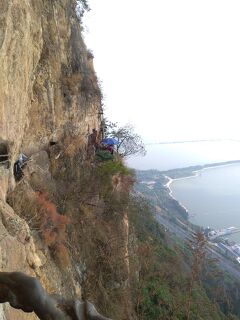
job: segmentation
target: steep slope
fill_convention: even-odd
[[[1,221],[0,225],[1,233],[1,271],[21,271],[38,276],[49,291],[80,296],[80,287],[74,278],[73,272],[62,272],[48,251],[48,247],[39,234],[34,235],[31,224],[25,217],[21,216],[22,206],[26,207],[29,215],[33,214],[33,207],[29,207],[28,203],[36,203],[36,191],[45,191],[50,187],[57,189],[56,184],[53,180],[51,170],[51,152],[56,157],[60,152],[63,154],[78,151],[81,160],[87,155],[81,150],[85,150],[87,134],[94,128],[99,129],[100,121],[101,95],[92,63],[92,56],[88,52],[82,39],[80,23],[75,12],[76,1],[66,0],[55,1],[41,0],[3,0],[0,4],[0,66],[1,70],[0,85],[0,152],[5,156],[0,158],[0,205]],[[29,157],[30,161],[23,180],[16,184],[13,175],[13,166],[21,151]],[[34,315],[22,314],[4,305],[1,319],[35,319]],[[57,154],[48,148],[51,141],[59,143],[60,147]],[[14,205],[13,198],[20,193],[22,202]],[[70,278],[70,285],[66,286],[67,279]]]
[[[75,1],[69,0],[52,1],[32,0],[15,1],[2,0],[0,6],[0,66],[1,70],[0,87],[0,142],[5,144],[10,155],[11,167],[21,150],[28,154],[38,151],[52,140],[56,141],[67,131],[82,138],[83,143],[89,129],[99,127],[99,113],[101,101],[101,97],[96,78],[92,65],[92,56],[88,52],[82,40],[80,26],[75,11]],[[9,179],[8,184],[4,183],[3,197],[8,187],[13,189],[14,185],[9,171]]]
[[[101,94],[93,67],[91,54],[87,49],[82,39],[80,23],[76,13],[76,0],[1,0],[0,5],[0,216],[0,271],[20,271],[38,278],[47,292],[61,295],[67,299],[89,300],[105,315],[117,320],[138,319],[186,319],[184,304],[189,295],[182,295],[182,291],[186,290],[189,278],[184,261],[156,223],[147,206],[143,205],[140,199],[133,200],[130,191],[134,182],[133,175],[119,159],[97,164],[87,153],[87,137],[93,128],[100,130],[101,114]],[[192,313],[196,319],[227,319],[216,306],[211,304],[202,287],[197,287],[192,306]],[[0,320],[25,320],[38,319],[33,313],[29,314],[12,308],[7,304],[0,304]],[[28,156],[23,178],[16,183],[13,173],[14,164],[22,151]],[[199,296],[202,302],[199,307],[198,300]]]

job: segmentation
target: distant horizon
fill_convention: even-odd
[[[165,144],[173,144],[190,143],[207,142],[227,141],[238,142],[240,142],[240,139],[222,138],[217,138],[215,139],[206,139],[188,140],[184,140],[170,141],[166,141],[150,142],[146,142],[143,144],[148,145]]]
[[[180,141],[177,143],[158,143],[146,144],[146,148],[147,152],[146,156],[134,156],[128,159],[127,160],[128,166],[139,170],[156,169],[161,171],[166,170],[186,167],[194,165],[203,165],[209,163],[223,162],[227,161],[240,160],[240,140],[223,139],[221,140],[189,141],[187,142]]]

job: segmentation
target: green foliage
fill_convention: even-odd
[[[104,201],[108,203],[109,210],[112,211],[118,210],[117,207],[121,206],[121,202],[126,202],[128,197],[129,189],[133,185],[133,180],[134,172],[126,167],[121,161],[106,161],[99,164],[96,168],[96,180],[99,186],[100,193],[104,200]],[[126,192],[121,192],[121,197],[116,197],[113,191],[118,189],[118,187],[121,187],[121,190]],[[119,189],[118,192],[119,194]]]
[[[134,231],[137,237],[137,247],[136,258],[131,260],[132,274],[138,273],[138,278],[132,281],[133,298],[138,319],[147,320],[165,319],[186,320],[189,314],[191,319],[218,320],[226,318],[212,302],[208,298],[205,291],[200,283],[194,283],[190,292],[189,285],[191,285],[191,279],[190,266],[186,267],[186,262],[182,252],[167,236],[152,214],[153,210],[143,198],[136,197],[129,206],[130,226]],[[189,293],[191,294],[191,304],[189,304]],[[186,309],[188,305],[190,310]]]
[[[96,171],[99,178],[103,180],[101,181],[110,181],[111,177],[117,174],[124,175],[133,175],[133,171],[129,169],[120,161],[107,161],[98,165]]]
[[[210,261],[206,266],[205,264],[204,276],[202,279],[203,284],[208,295],[211,299],[215,301],[219,305],[221,310],[227,315],[231,315],[230,319],[236,319],[232,316],[235,314],[239,317],[240,313],[239,296],[239,292],[240,282],[234,279],[227,274],[225,274],[220,270],[217,267],[216,261]]]
[[[169,316],[171,316],[174,301],[173,296],[170,291],[168,285],[159,283],[158,278],[155,282],[154,280],[148,282],[148,284],[143,289],[143,312],[146,316],[146,319],[159,319],[159,318],[164,316],[166,320]]]
[[[157,242],[161,241],[162,238],[163,240],[164,235],[163,230],[160,225],[156,221],[152,212],[153,209],[149,204],[144,198],[137,196],[139,197],[132,198],[132,200],[129,207],[129,211],[130,215],[129,214],[130,221],[134,227],[140,241],[145,241],[150,237],[148,236],[154,237]]]

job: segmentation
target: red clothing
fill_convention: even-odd
[[[114,146],[109,145],[106,147],[106,151],[107,149],[112,155],[114,150],[113,147]]]

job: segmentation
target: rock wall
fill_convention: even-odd
[[[100,121],[101,96],[91,57],[82,39],[80,23],[75,12],[75,0],[0,0],[0,6],[0,150],[7,150],[8,160],[4,162],[0,161],[0,267],[1,271],[22,271],[28,274],[37,276],[49,292],[55,292],[69,296],[81,296],[81,288],[74,278],[74,273],[70,266],[64,273],[57,266],[37,235],[33,236],[28,224],[6,201],[9,194],[18,188],[21,192],[25,192],[30,199],[36,183],[38,189],[42,185],[51,183],[52,179],[49,169],[48,156],[45,151],[50,141],[60,142],[64,153],[69,146],[69,140],[73,139],[78,143],[77,148],[84,148],[87,139],[87,135],[94,127],[99,131]],[[26,180],[17,185],[13,177],[13,165],[21,151],[32,158],[29,173]],[[0,320],[37,319],[33,314],[26,314],[11,308],[7,304],[0,306]],[[38,161],[46,166],[40,167]]]
[[[11,169],[20,151],[30,154],[38,151],[51,140],[59,140],[67,131],[74,135],[82,136],[84,143],[87,132],[93,128],[99,129],[99,114],[101,99],[96,76],[92,66],[92,56],[88,52],[81,36],[81,28],[75,12],[75,4],[73,0],[2,0],[0,4],[0,68],[1,72],[0,83],[0,142],[6,143],[9,149],[11,164],[9,172],[9,188],[15,187],[11,178]],[[5,185],[3,192],[7,190]]]

